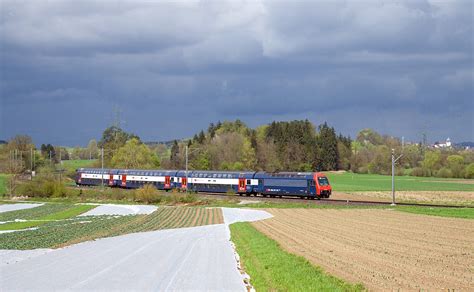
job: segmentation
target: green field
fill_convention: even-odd
[[[428,215],[432,216],[449,217],[457,218],[474,219],[474,208],[449,208],[429,207],[407,206],[397,206],[396,209],[398,211],[408,212],[410,213]]]
[[[326,174],[328,177],[334,191],[350,192],[365,191],[391,191],[391,176],[378,175],[374,174],[333,173],[327,172]],[[395,176],[395,180],[396,190],[401,191],[474,191],[474,180],[462,179],[449,179],[429,177],[399,176]]]
[[[0,174],[0,196],[4,196],[6,193],[6,188],[7,176],[9,175],[5,174]]]
[[[30,209],[0,213],[0,221],[19,219],[46,219],[51,221],[30,221],[9,223],[4,224],[18,224],[19,228],[40,227],[35,230],[28,230],[2,234],[0,238],[0,249],[24,249],[47,248],[56,248],[94,239],[131,233],[174,228],[179,228],[223,223],[223,219],[221,209],[196,207],[161,207],[156,211],[148,215],[108,216],[92,216],[74,217],[77,215],[96,206],[64,204],[46,204],[46,205]],[[42,223],[36,226],[36,222]]]
[[[257,291],[360,291],[364,290],[362,285],[352,285],[325,273],[319,268],[313,265],[302,257],[291,254],[281,249],[278,243],[256,230],[253,226],[248,223],[235,223],[230,225],[231,235],[231,239],[235,244],[244,269],[250,276],[250,282]]]
[[[79,168],[82,168],[93,167],[97,160],[95,159],[91,160],[63,160],[62,163],[62,167],[67,171],[74,171]]]
[[[30,218],[28,221],[17,222],[13,222],[2,224],[0,224],[0,230],[17,230],[29,228],[36,227],[43,225],[51,221],[56,221],[68,219],[76,216],[86,212],[96,207],[92,205],[69,205],[67,209],[52,213],[43,216]],[[36,207],[37,208],[48,208],[48,205],[44,206]],[[17,212],[18,211],[13,211],[10,213]],[[14,219],[22,219],[18,217]],[[28,209],[23,211],[30,210]]]

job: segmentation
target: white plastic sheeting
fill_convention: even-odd
[[[14,204],[4,204],[0,205],[0,213],[12,211],[27,209],[33,208],[44,205],[43,203],[16,203]]]
[[[59,290],[86,290],[157,291],[184,290],[245,291],[245,286],[237,269],[234,253],[227,236],[227,226],[221,224],[198,227],[166,230],[132,234],[86,242],[20,261],[14,264],[0,266],[0,286],[3,291],[20,290],[42,290],[46,291]]]
[[[249,222],[267,219],[273,217],[270,213],[262,210],[245,209],[235,208],[222,208],[224,219],[224,223],[228,225],[237,222]]]
[[[150,214],[158,209],[156,206],[144,205],[132,205],[110,204],[97,204],[97,207],[78,216],[84,216],[115,215],[129,215]],[[90,204],[93,205],[95,204]]]
[[[245,209],[222,208],[225,224],[221,224],[187,228],[163,230],[131,234],[81,243],[65,248],[44,252],[27,251],[11,254],[7,264],[0,265],[0,288],[5,291],[16,290],[24,291],[37,290],[101,290],[105,291],[116,290],[127,291],[131,290],[148,291],[196,290],[201,291],[246,291],[243,275],[238,271],[236,257],[230,239],[228,224],[240,221],[253,221],[270,218],[270,214],[264,211]],[[2,258],[5,251],[0,251]]]

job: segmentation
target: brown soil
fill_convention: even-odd
[[[443,180],[438,180],[440,181],[435,180],[423,181],[421,182],[436,183],[448,183],[446,182],[453,183],[470,184],[474,184],[474,180],[470,179],[471,180],[463,179],[447,179]]]
[[[474,220],[418,215],[389,210],[328,210],[306,209],[268,209],[275,217],[262,221],[252,223],[259,231],[276,240],[288,251],[305,257],[311,262],[332,274],[353,283],[362,283],[370,290],[417,289],[449,289],[474,290]]]
[[[413,202],[426,203],[449,204],[474,205],[474,192],[462,192],[440,191],[396,191],[396,202]],[[331,199],[358,200],[384,201],[391,202],[392,196],[391,192],[370,192],[367,191],[363,192],[357,192],[345,193],[335,192],[331,195]]]

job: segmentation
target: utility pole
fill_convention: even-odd
[[[188,145],[186,145],[185,148],[185,153],[186,157],[185,158],[186,164],[185,168],[186,168],[185,172],[186,180],[186,192],[188,192]]]
[[[101,175],[101,183],[103,189],[104,186],[103,179],[104,163],[104,150],[102,146],[101,151],[101,170],[102,168]]]
[[[30,148],[30,169],[31,181],[33,178],[33,148]]]
[[[62,166],[61,168],[62,164],[62,156],[61,147],[59,147],[59,180],[61,184],[62,176]]]
[[[395,149],[392,149],[391,157],[392,161],[392,201],[391,206],[395,206],[396,205],[395,200],[395,183],[394,179],[395,173],[395,163],[401,158],[403,154],[402,154],[396,158],[395,157]]]

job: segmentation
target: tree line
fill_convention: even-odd
[[[100,149],[104,149],[104,166],[108,168],[145,169],[185,169],[185,149],[188,148],[189,169],[212,170],[257,170],[273,172],[280,171],[322,171],[343,170],[358,173],[391,174],[391,163],[390,156],[393,148],[397,154],[404,153],[396,167],[397,175],[436,176],[441,177],[474,178],[474,152],[469,150],[447,149],[431,149],[421,143],[402,145],[400,139],[380,134],[370,129],[362,129],[353,140],[348,136],[336,133],[335,129],[326,123],[316,126],[307,120],[275,122],[252,129],[239,120],[211,123],[207,129],[199,131],[192,138],[172,141],[171,145],[155,143],[148,145],[142,142],[140,137],[113,125],[105,129],[99,141],[91,140],[87,147],[77,147],[69,149],[44,143],[37,151],[30,137],[22,135],[13,138],[6,144],[0,145],[0,172],[12,172],[30,170],[31,158],[39,166],[57,163],[59,159],[96,159],[95,166],[101,168]]]

